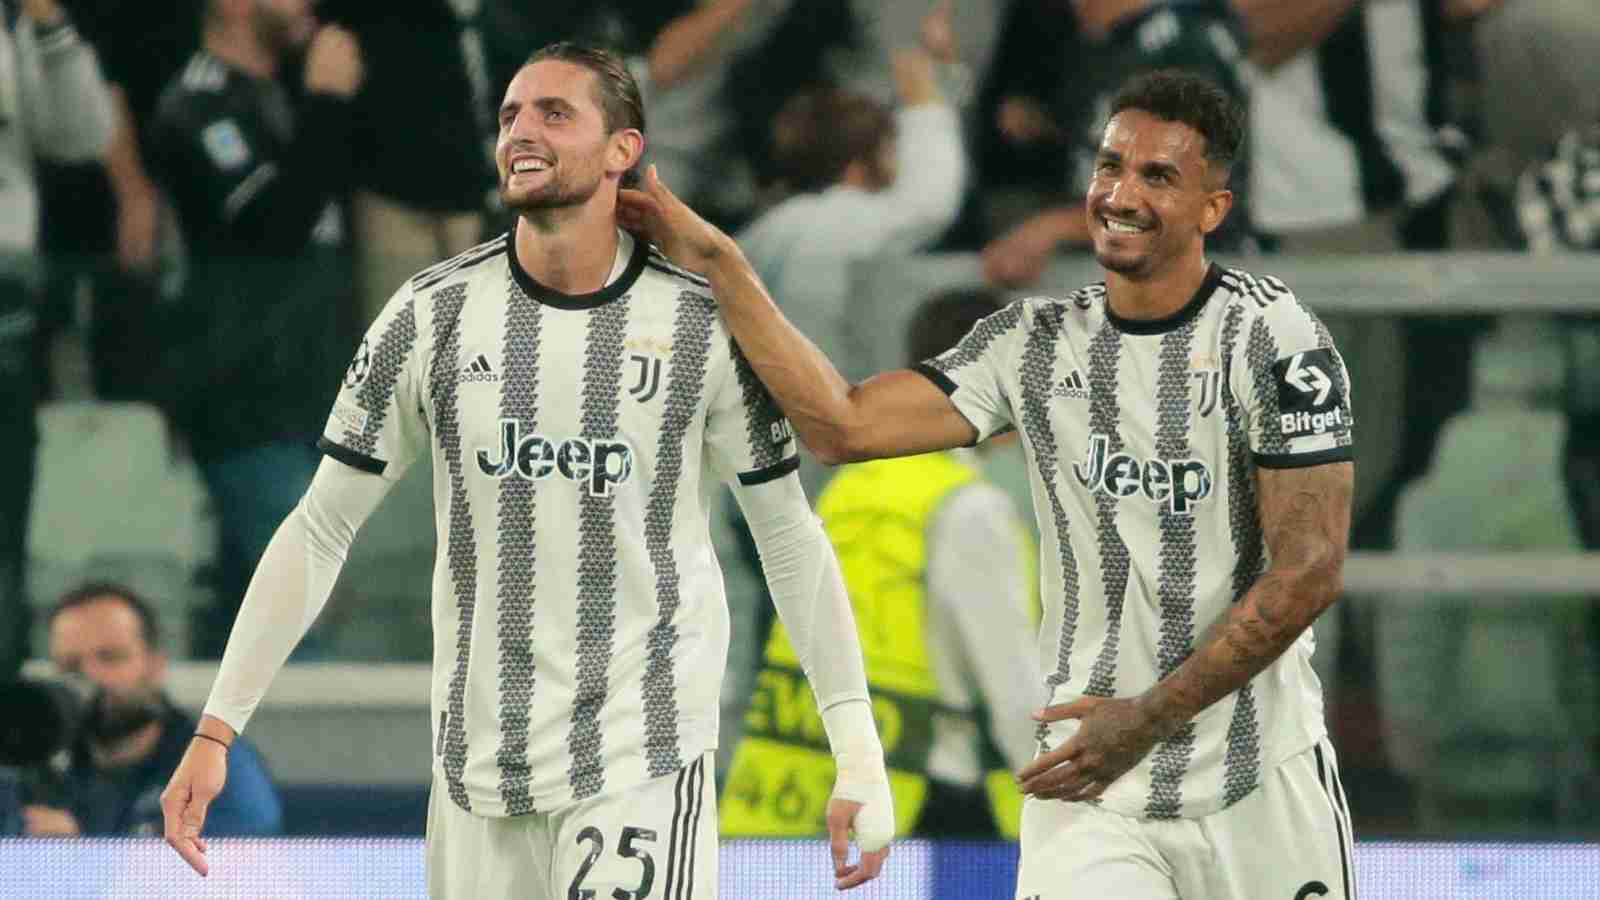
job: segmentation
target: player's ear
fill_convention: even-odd
[[[608,169],[620,175],[622,173],[634,168],[643,155],[645,147],[645,138],[638,129],[624,128],[612,133],[608,145]]]
[[[1221,189],[1208,192],[1200,222],[1200,226],[1203,234],[1209,234],[1221,225],[1230,211],[1234,201],[1234,195],[1231,190]]]

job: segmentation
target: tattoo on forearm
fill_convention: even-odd
[[[1266,541],[1271,554],[1271,566],[1225,616],[1208,630],[1193,654],[1171,678],[1167,686],[1176,702],[1173,710],[1185,719],[1239,688],[1289,648],[1332,598],[1326,586],[1337,578],[1342,563],[1348,525],[1352,475],[1348,466],[1330,466],[1277,477],[1290,482],[1262,492],[1262,519],[1267,529]]]

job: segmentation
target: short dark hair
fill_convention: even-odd
[[[1222,173],[1228,173],[1240,157],[1245,136],[1245,115],[1242,105],[1211,80],[1194,72],[1176,69],[1163,69],[1136,76],[1123,86],[1113,100],[1108,118],[1128,109],[1141,110],[1166,121],[1184,124],[1198,132],[1205,140],[1205,159]]]
[[[912,314],[906,334],[906,346],[909,362],[913,364],[935,357],[956,346],[980,320],[997,311],[1004,303],[1003,296],[989,288],[964,288],[943,291],[930,296]]]
[[[57,600],[47,615],[47,626],[52,625],[58,616],[68,610],[84,606],[106,597],[111,597],[121,601],[134,612],[139,621],[140,635],[151,650],[160,649],[160,622],[154,607],[137,592],[125,584],[109,581],[92,581],[69,591]]]
[[[559,60],[586,68],[596,75],[596,99],[602,111],[605,127],[608,133],[631,128],[643,133],[645,129],[645,117],[643,100],[637,81],[627,67],[621,55],[597,46],[571,41],[561,41],[544,46],[533,53],[524,65],[525,67],[544,60]]]
[[[871,98],[833,85],[822,85],[803,90],[784,103],[772,123],[771,143],[775,167],[790,189],[803,192],[823,190],[837,182],[853,161],[869,159],[895,131],[894,119],[888,108]]]

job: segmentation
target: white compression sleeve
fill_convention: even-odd
[[[881,745],[872,716],[863,658],[853,614],[836,557],[820,523],[810,509],[797,475],[790,475],[762,485],[737,487],[736,494],[757,546],[772,598],[815,695],[838,770],[833,797],[863,804],[856,821],[857,844],[870,853],[887,845],[894,832],[893,808]]]
[[[204,712],[222,720],[241,733],[271,683],[328,600],[358,529],[378,506],[392,484],[385,479],[325,457],[303,499],[279,527],[258,564],[234,624]]]

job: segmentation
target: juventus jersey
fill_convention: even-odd
[[[725,332],[706,284],[624,234],[610,284],[591,295],[564,295],[538,285],[518,264],[505,236],[420,273],[398,291],[358,348],[320,444],[335,459],[393,480],[431,449],[439,553],[432,582],[434,764],[455,804],[478,814],[499,816],[551,809],[674,772],[716,744],[719,688],[728,646],[728,614],[708,526],[708,501],[719,480],[755,485],[796,470],[792,432]]]
[[[1213,266],[1197,294],[1175,315],[1160,321],[1125,321],[1108,309],[1104,284],[1090,285],[1063,300],[1043,297],[1020,300],[983,320],[958,346],[918,368],[944,390],[984,437],[1014,425],[1023,440],[1041,533],[1041,596],[1046,600],[1039,650],[1050,704],[1090,696],[1136,696],[1176,669],[1192,653],[1196,640],[1244,594],[1269,563],[1257,507],[1256,470],[1308,466],[1352,459],[1348,373],[1325,327],[1278,279]],[[1309,747],[1324,734],[1321,687],[1309,663],[1314,641],[1310,632],[1240,690],[1210,707],[1105,791],[1103,805],[1124,815],[1160,819],[1203,816],[1237,802],[1279,762]],[[1057,747],[1077,729],[1075,721],[1040,728],[1041,747]]]

